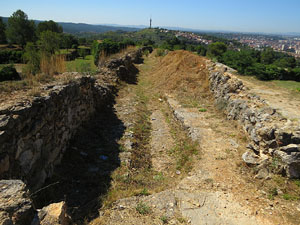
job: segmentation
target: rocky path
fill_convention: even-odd
[[[131,151],[134,146],[134,136],[133,131],[137,121],[135,121],[136,115],[139,111],[137,107],[139,100],[136,94],[141,91],[148,99],[145,103],[149,112],[149,120],[151,124],[151,137],[148,144],[150,149],[152,177],[145,177],[143,190],[137,194],[130,194],[125,198],[120,197],[108,207],[104,207],[100,212],[100,217],[90,223],[93,224],[173,224],[191,224],[195,225],[210,224],[290,224],[281,213],[282,207],[279,203],[269,200],[264,192],[257,186],[241,161],[241,155],[246,147],[247,140],[238,126],[234,122],[225,120],[221,113],[216,111],[211,101],[204,101],[202,105],[206,108],[188,107],[181,103],[181,99],[173,93],[162,96],[160,90],[156,90],[149,79],[157,62],[157,58],[151,57],[140,68],[139,81],[138,85],[130,85],[121,90],[115,106],[116,113],[126,126],[125,135],[120,139],[126,150],[120,156],[123,165],[128,165],[133,160]],[[188,136],[190,143],[197,143],[197,156],[191,156],[192,165],[187,171],[178,165],[178,155],[172,153],[179,147],[177,139],[183,136],[180,126]],[[118,181],[113,181],[112,187],[118,187]],[[162,184],[156,184],[155,189],[151,185],[157,181]],[[180,144],[179,151],[183,150]]]

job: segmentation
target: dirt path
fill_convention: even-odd
[[[195,225],[210,224],[295,224],[299,222],[294,202],[286,202],[281,199],[270,197],[265,188],[267,181],[254,179],[250,169],[242,163],[241,156],[246,149],[247,139],[243,132],[235,122],[227,121],[222,114],[216,110],[206,88],[200,89],[200,85],[205,86],[205,78],[197,79],[204,71],[205,67],[199,59],[186,57],[183,53],[179,52],[181,58],[165,59],[156,58],[153,54],[145,60],[145,64],[139,67],[140,73],[137,85],[127,85],[120,91],[114,107],[116,114],[125,126],[124,134],[118,143],[125,148],[120,152],[121,166],[113,173],[111,188],[103,199],[103,206],[99,213],[100,217],[94,220],[89,224],[109,224],[113,225],[124,224],[191,224]],[[137,147],[136,140],[141,137],[148,141]],[[136,160],[144,164],[147,169],[134,166]],[[150,156],[150,168],[147,160]],[[136,158],[137,150],[140,154]]]

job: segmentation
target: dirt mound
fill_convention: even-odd
[[[206,68],[205,63],[205,59],[192,53],[187,51],[180,50],[171,52],[162,59],[159,66],[157,66],[153,74],[154,83],[157,87],[166,91],[172,91],[176,89],[180,89],[187,92],[199,91],[199,86],[204,91],[208,91],[208,80]]]

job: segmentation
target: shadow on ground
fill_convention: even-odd
[[[117,142],[123,135],[125,128],[121,120],[119,120],[113,108],[110,107],[97,112],[90,121],[84,124],[71,141],[69,147],[66,151],[60,165],[55,168],[53,177],[44,184],[45,189],[33,196],[37,209],[49,204],[65,200],[67,204],[69,211],[73,221],[78,224],[82,224],[86,221],[89,221],[98,216],[98,210],[101,206],[101,196],[106,194],[110,186],[111,178],[111,174],[116,168],[120,166],[119,153],[119,146]]]

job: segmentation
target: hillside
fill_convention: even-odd
[[[76,23],[62,22],[58,22],[58,24],[62,26],[64,31],[64,32],[73,34],[84,33],[104,33],[110,31],[115,31],[119,30],[124,31],[136,31],[140,29],[138,28],[127,27],[117,26],[95,25],[88,24],[82,23]],[[6,23],[7,23],[8,17],[2,17],[2,20]],[[37,24],[44,21],[42,21],[38,20],[34,20],[36,24]]]

